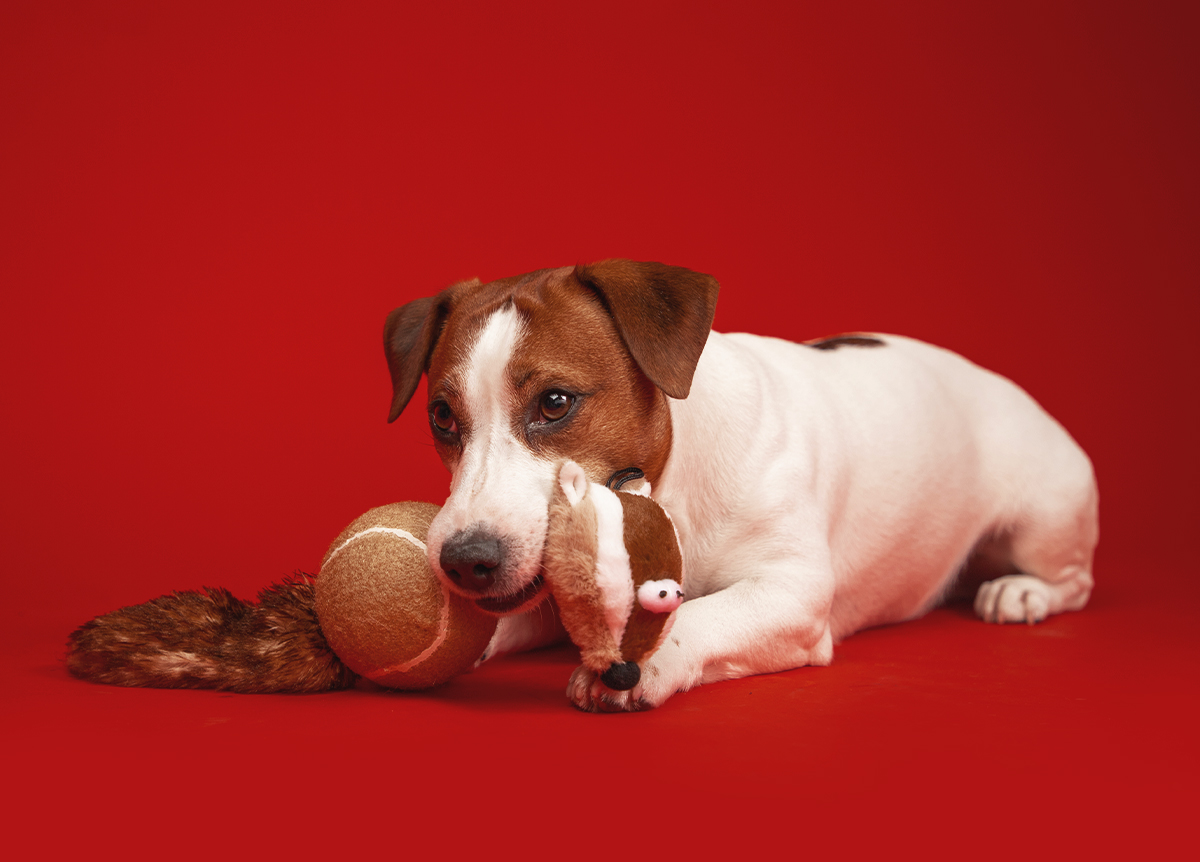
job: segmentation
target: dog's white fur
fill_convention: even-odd
[[[509,539],[510,551],[517,556],[514,567],[523,582],[531,581],[540,569],[541,552],[545,541],[549,501],[557,476],[557,463],[535,455],[513,432],[507,363],[522,334],[523,324],[511,307],[492,316],[470,349],[462,370],[463,399],[470,404],[475,427],[452,474],[450,494],[431,526],[428,539],[430,562],[438,573],[442,572],[437,558],[447,537],[481,523],[489,525]],[[520,646],[515,644],[489,651],[489,656]],[[508,638],[521,637],[518,630],[507,634]]]
[[[668,638],[643,669],[641,683],[630,692],[611,692],[583,667],[574,674],[567,693],[581,709],[637,709],[655,706],[698,684],[831,662],[835,643],[860,628],[919,617],[942,599],[973,550],[1001,549],[1013,573],[982,584],[975,609],[988,622],[1038,622],[1048,615],[1085,606],[1092,586],[1091,561],[1097,538],[1097,493],[1090,461],[1060,425],[1014,384],[945,350],[898,336],[879,336],[884,345],[824,350],[753,335],[712,333],[696,369],[689,398],[669,402],[674,434],[671,455],[652,496],[671,514],[681,539],[688,594]],[[517,436],[505,366],[527,327],[509,306],[493,313],[471,345],[463,345],[462,388],[474,425],[453,472],[451,494],[429,533],[430,558],[436,571],[440,544],[448,535],[481,522],[516,541],[519,578],[535,578],[558,461],[537,454]],[[495,652],[530,643],[529,616],[503,620]]]
[[[673,636],[655,655],[640,697],[652,704],[699,683],[832,661],[833,643],[864,627],[919,617],[941,599],[981,537],[1006,537],[1019,574],[999,578],[979,588],[979,616],[994,622],[1041,621],[1047,614],[1082,608],[1091,593],[1097,498],[1090,461],[1060,426],[1017,386],[947,351],[912,340],[888,335],[882,348],[842,348],[827,354],[791,343],[747,335],[710,336],[688,400],[672,403],[676,446],[655,498],[671,513],[682,537],[690,600],[679,610]]]

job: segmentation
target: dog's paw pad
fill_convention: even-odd
[[[979,587],[974,606],[976,614],[986,622],[999,623],[1039,623],[1049,615],[1052,596],[1051,587],[1040,579],[1026,575],[1010,575],[986,582]]]

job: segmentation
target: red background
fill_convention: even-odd
[[[54,853],[106,846],[181,856],[227,847],[345,852],[530,848],[537,857],[789,845],[799,852],[920,849],[925,855],[1157,850],[1184,836],[1181,816],[1195,807],[1197,673],[1195,527],[1200,100],[1194,3],[863,4],[763,3],[452,4],[70,3],[9,1],[0,12],[0,234],[4,591],[0,622],[7,834]],[[418,410],[385,425],[390,393],[379,337],[387,311],[465,276],[491,277],[612,256],[668,261],[715,274],[724,285],[716,326],[804,338],[857,329],[907,333],[956,349],[1020,382],[1067,426],[1094,458],[1102,492],[1102,538],[1092,607],[1036,628],[981,626],[957,608],[848,640],[833,665],[700,688],[645,716],[576,715],[561,696],[573,657],[561,649],[500,662],[432,694],[281,697],[109,689],[71,680],[60,662],[67,632],[90,617],[176,589],[223,584],[243,596],[297,569],[314,571],[329,540],[365,508],[397,499],[443,499],[447,483]]]

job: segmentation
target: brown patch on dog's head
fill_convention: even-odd
[[[611,259],[592,264],[576,266],[573,275],[579,282],[594,291],[606,305],[627,348],[642,372],[669,396],[682,400],[689,394],[693,375],[712,326],[719,289],[718,283],[712,276],[660,263]]]
[[[535,417],[538,403],[543,394],[555,390],[569,393],[575,402],[571,414],[561,422],[541,427],[531,422],[523,432],[530,448],[547,458],[576,460],[592,480],[602,482],[617,469],[637,464],[655,481],[665,467],[671,444],[669,408],[664,394],[640,368],[623,343],[612,315],[594,292],[581,286],[568,269],[559,271],[514,293],[513,304],[528,327],[512,359],[509,376],[518,398],[516,409],[526,416]]]
[[[478,280],[458,283],[431,299],[417,300],[392,312],[385,328],[385,345],[394,391],[389,421],[394,420],[409,402],[424,371],[430,378],[430,402],[445,400],[464,428],[469,426],[466,404],[456,403],[455,370],[462,366],[469,347],[492,313],[511,304],[526,326],[508,369],[514,399],[509,412],[524,424],[515,430],[533,450],[550,458],[570,458],[581,464],[593,481],[602,481],[614,470],[637,464],[653,483],[660,477],[671,448],[671,426],[666,396],[685,398],[711,326],[719,286],[710,276],[663,264],[610,260],[594,264],[538,271],[481,285]],[[536,420],[539,399],[555,389],[573,397],[573,411],[564,421],[540,428]],[[435,435],[435,443],[444,462],[451,466],[456,453]]]
[[[411,399],[419,383],[421,375],[427,372],[432,354],[439,340],[443,326],[459,296],[466,295],[481,284],[477,278],[452,285],[434,297],[421,298],[395,309],[388,315],[384,329],[384,347],[393,386],[393,396],[388,422],[394,422]]]

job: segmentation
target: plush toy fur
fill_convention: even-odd
[[[668,632],[675,608],[683,601],[682,560],[674,528],[665,511],[650,499],[648,484],[635,492],[615,492],[604,486],[588,482],[582,468],[573,462],[564,463],[550,504],[548,533],[543,558],[547,580],[558,603],[564,627],[580,650],[582,662],[612,690],[629,691],[640,681],[640,664],[656,650]]]
[[[358,677],[329,648],[314,611],[315,585],[306,577],[300,576],[260,591],[257,603],[242,601],[223,588],[207,588],[202,592],[176,592],[139,605],[123,608],[90,621],[69,635],[66,667],[75,676],[98,683],[166,688],[206,688],[248,693],[314,692],[351,688]]]

